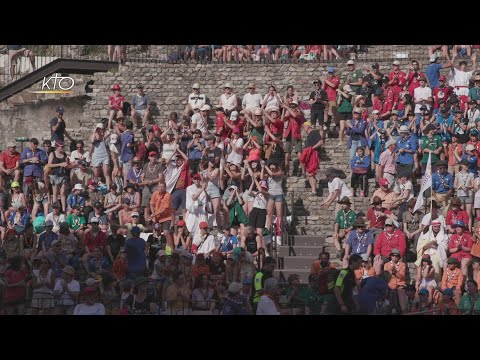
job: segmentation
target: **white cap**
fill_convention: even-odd
[[[209,105],[205,104],[205,106],[204,104],[200,110],[203,111],[210,111],[211,109],[211,107]]]
[[[435,62],[437,58],[437,55],[436,54],[432,54],[430,57],[429,61],[431,62]]]
[[[465,148],[465,151],[472,151],[476,148],[471,144],[468,144]]]
[[[232,88],[232,85],[231,84],[227,82],[226,84],[225,82],[224,88]]]
[[[89,287],[94,285],[95,284],[99,283],[101,281],[92,278],[88,278],[85,282],[85,284]]]
[[[234,120],[233,121],[237,120],[238,116],[239,115],[237,111],[232,111],[230,115],[230,120]]]
[[[380,114],[380,111],[379,110],[375,110],[371,113],[374,114]]]
[[[118,135],[114,133],[115,134],[111,134],[110,137],[110,144],[116,144],[118,140]]]
[[[398,142],[394,139],[392,139],[386,142],[388,143],[385,144],[385,148],[387,148],[392,145],[396,145],[397,143]]]
[[[192,89],[199,89],[200,87],[198,83],[194,83],[192,86]]]
[[[74,190],[79,190],[83,191],[84,190],[81,184],[79,183],[75,184],[73,191]]]
[[[92,217],[90,221],[90,223],[99,223],[99,219],[96,217]]]
[[[132,212],[131,215],[131,217],[135,216],[139,216],[139,213],[137,212]]]
[[[403,132],[409,132],[409,128],[407,126],[403,125],[401,127],[400,125],[400,130],[398,131]]]
[[[97,123],[96,128],[98,128],[103,129],[104,127],[103,123]]]
[[[347,65],[353,65],[356,63],[352,60],[349,60],[347,63]]]
[[[397,60],[395,60],[395,62],[394,60],[392,64],[395,65],[399,66],[400,64],[401,63]]]

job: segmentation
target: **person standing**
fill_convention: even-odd
[[[72,143],[74,140],[69,134],[66,130],[66,126],[65,121],[63,118],[64,112],[64,108],[60,106],[61,107],[57,107],[55,117],[50,120],[51,136],[51,140],[52,142],[60,140],[60,141],[64,142],[65,135]]]
[[[336,280],[334,290],[334,294],[338,303],[340,307],[340,312],[343,314],[350,314],[356,311],[356,306],[354,300],[354,290],[356,287],[355,270],[359,269],[362,265],[363,261],[361,255],[355,254],[349,257],[348,263],[348,267],[341,270]]]

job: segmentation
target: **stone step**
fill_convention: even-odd
[[[284,257],[283,263],[284,267],[282,268],[287,269],[310,269],[313,262],[318,259],[318,255],[314,256],[290,256]]]
[[[322,252],[323,246],[306,246],[296,245],[292,247],[296,256],[318,256]],[[279,256],[283,256],[285,257],[290,256],[290,247],[288,246],[283,245],[278,247],[278,254]]]
[[[326,237],[325,236],[315,235],[292,235],[289,239],[291,245],[294,246],[316,246],[320,247],[324,246]]]

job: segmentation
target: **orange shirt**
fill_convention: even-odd
[[[353,272],[355,273],[355,277],[357,281],[360,281],[363,277],[364,276],[368,277],[372,277],[376,275],[376,273],[373,267],[367,270],[363,266]]]
[[[439,304],[437,315],[460,315],[457,305],[453,299],[451,299],[448,303],[444,303],[442,300]]]
[[[154,214],[159,214],[153,219],[157,222],[161,223],[167,221],[172,220],[172,198],[170,193],[166,192],[161,195],[159,191],[155,191],[152,196],[151,201],[150,199],[150,204],[153,208]]]
[[[447,268],[444,272],[443,274],[442,281],[442,289],[456,287],[457,290],[460,289],[463,283],[463,274],[461,270],[457,268],[456,267],[453,271]]]
[[[406,286],[405,276],[406,272],[406,265],[404,262],[400,261],[396,264],[393,263],[393,261],[388,261],[384,266],[384,271],[391,272],[392,276],[388,284],[389,288],[393,289],[397,289],[400,286]],[[393,268],[395,268],[395,273],[393,272]]]

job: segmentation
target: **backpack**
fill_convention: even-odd
[[[34,232],[37,234],[38,234],[42,233],[45,229],[45,216],[37,216],[35,219],[34,223],[33,221]]]

